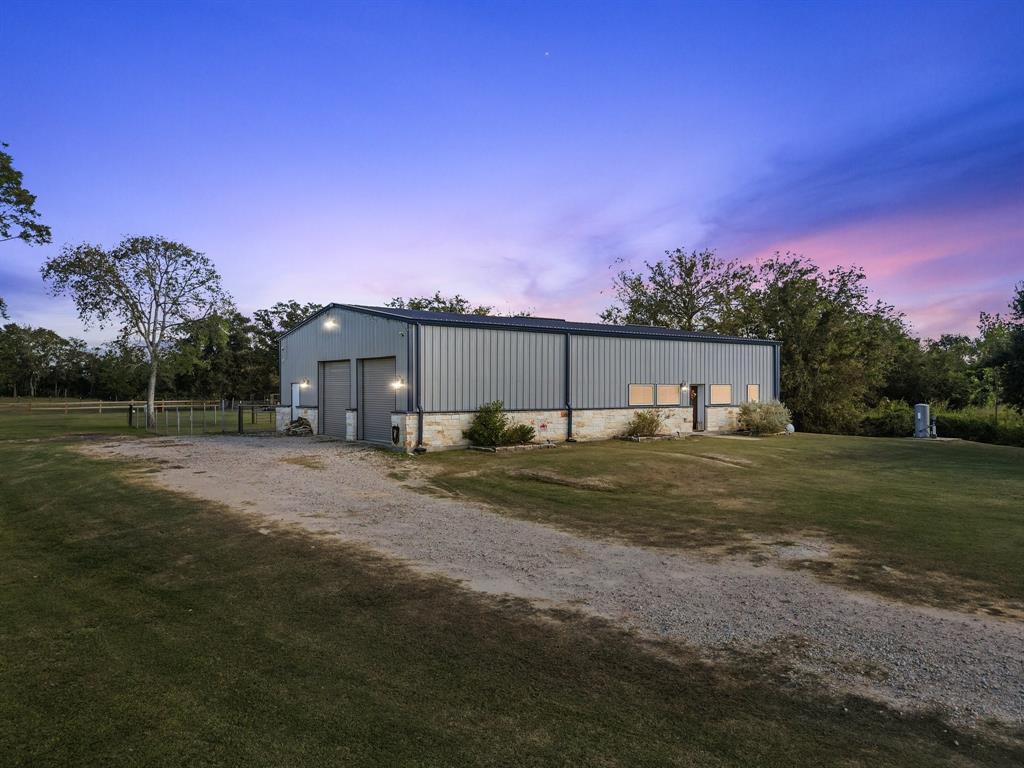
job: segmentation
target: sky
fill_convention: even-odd
[[[38,267],[64,245],[88,242],[111,246],[127,234],[157,234],[184,242],[212,257],[240,309],[247,313],[280,300],[380,304],[395,296],[456,292],[499,309],[589,321],[609,303],[614,264],[640,265],[673,248],[714,248],[721,257],[752,262],[778,251],[799,252],[822,266],[860,264],[875,295],[897,306],[921,336],[973,331],[980,311],[1002,311],[1024,273],[1024,1],[896,3],[410,2],[366,3],[57,3],[4,1],[0,5],[4,97],[0,102],[0,134],[53,233],[52,246],[0,243],[0,290],[14,320],[99,342],[114,333],[82,328],[69,301],[48,296]]]

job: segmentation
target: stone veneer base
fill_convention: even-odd
[[[582,409],[573,411],[573,439],[580,442],[610,439],[624,434],[627,424],[635,412],[644,408],[623,408],[619,409]],[[423,448],[428,451],[447,450],[468,447],[469,443],[463,434],[475,416],[475,412],[456,412],[452,413],[423,413]],[[514,424],[529,424],[535,428],[537,443],[556,443],[565,441],[567,436],[568,411],[564,410],[540,410],[536,411],[513,411],[508,414]],[[393,412],[391,416],[392,427],[398,427],[398,443],[392,446],[395,450],[411,452],[416,448],[417,414],[413,412]],[[660,408],[666,417],[663,429],[667,435],[678,436],[692,433],[692,408]],[[730,406],[718,406],[706,408],[707,430],[716,432],[735,431],[738,408]],[[356,411],[351,410],[346,413],[347,439],[355,439]],[[281,407],[278,411],[278,429],[283,430],[287,423],[289,409]],[[312,409],[311,414],[301,413],[316,426],[316,410]]]

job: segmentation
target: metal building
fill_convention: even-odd
[[[279,426],[300,415],[309,419],[319,434],[392,445],[407,451],[465,446],[462,434],[479,405],[501,399],[515,421],[533,424],[541,441],[604,439],[621,433],[637,408],[659,408],[666,417],[666,428],[674,432],[731,429],[739,404],[747,400],[779,398],[779,342],[680,331],[657,327],[568,322],[552,318],[496,317],[332,304],[280,338],[281,403]]]

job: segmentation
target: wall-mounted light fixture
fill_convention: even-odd
[[[300,388],[304,389],[309,387],[310,383],[309,379],[305,379],[300,382]]]
[[[333,329],[338,327],[338,322],[332,318],[328,317],[323,324],[324,328],[329,329]]]
[[[391,387],[397,391],[405,387],[405,382],[400,376],[399,378],[391,382]]]

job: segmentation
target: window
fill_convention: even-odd
[[[657,387],[657,405],[680,405],[680,389],[679,385],[673,384],[659,384]]]
[[[755,402],[759,401],[759,391],[760,389],[758,384],[747,384],[747,400],[750,402]]]
[[[630,406],[637,406],[654,405],[654,386],[649,384],[629,384],[628,402]]]
[[[732,389],[731,385],[722,385],[711,385],[710,390],[710,405],[726,405],[732,403]]]

